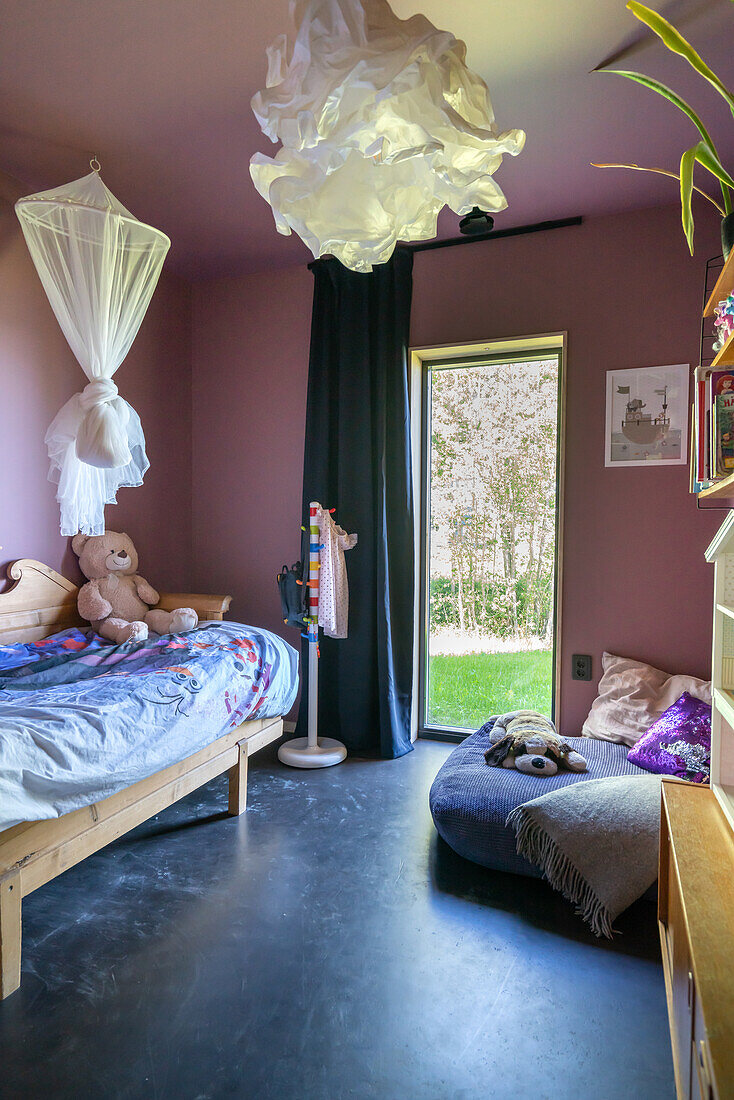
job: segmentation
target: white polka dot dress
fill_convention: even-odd
[[[348,611],[349,601],[345,551],[354,547],[358,538],[356,534],[349,534],[336,524],[327,510],[320,508],[317,513],[317,518],[322,546],[320,553],[319,588],[319,606],[318,621],[326,636],[336,638],[346,638],[348,634]]]

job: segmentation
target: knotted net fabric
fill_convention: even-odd
[[[290,0],[290,15],[296,31],[292,40],[282,34],[268,50],[266,88],[253,96],[252,109],[265,135],[283,146],[272,159],[258,152],[251,158],[250,171],[258,192],[271,204],[278,232],[287,235],[294,229],[316,257],[331,253],[352,270],[367,271],[389,259],[398,240],[413,241],[436,237],[438,215],[444,204],[460,215],[478,206],[485,211],[502,211],[508,203],[493,177],[505,153],[516,156],[525,145],[523,130],[498,131],[485,81],[465,66],[466,46],[449,33],[437,30],[422,14],[400,21],[385,0]]]
[[[118,487],[140,485],[148,465],[143,430],[137,413],[119,394],[113,376],[127,354],[138,331],[159,278],[170,241],[164,233],[137,220],[111,193],[95,170],[88,175],[62,187],[18,200],[16,210],[30,254],[57,320],[89,383],[64,405],[48,429],[45,439],[50,461],[49,479],[58,483],[57,498],[61,511],[60,530],[63,535],[104,533],[104,504],[115,502]]]

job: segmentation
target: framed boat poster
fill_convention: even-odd
[[[606,373],[605,467],[663,465],[684,465],[687,461],[687,446],[689,419],[689,396],[690,364],[613,370]]]

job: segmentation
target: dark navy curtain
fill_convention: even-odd
[[[319,673],[319,735],[340,738],[352,754],[393,758],[409,752],[413,665],[414,534],[410,450],[410,418],[407,358],[412,287],[412,253],[398,249],[390,260],[367,274],[351,272],[334,259],[321,259],[310,265],[315,281],[310,352],[303,486],[303,522],[308,526],[308,505],[312,499],[335,511],[335,519],[346,531],[358,533],[358,545],[346,553],[349,588],[349,638],[339,641],[321,635]],[[298,734],[306,736],[307,644],[303,642],[302,692]]]

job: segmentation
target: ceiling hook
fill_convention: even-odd
[[[89,163],[90,167],[95,173],[99,173],[101,170],[101,166],[95,153],[91,159]]]

